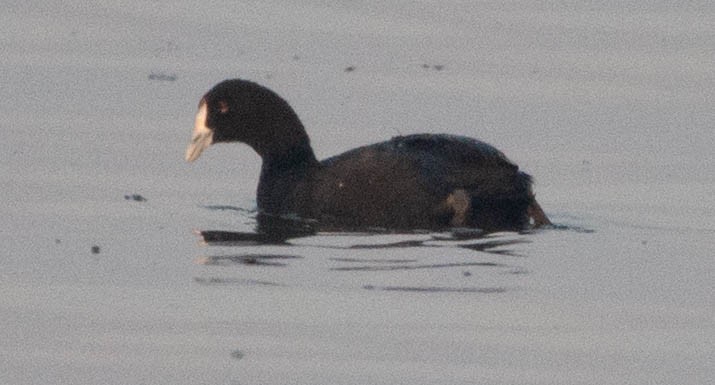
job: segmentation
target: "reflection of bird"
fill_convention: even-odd
[[[324,229],[356,229],[370,227],[393,229],[438,229],[448,227],[478,227],[488,231],[525,229],[532,222],[536,226],[550,223],[531,192],[531,176],[522,172],[497,149],[478,140],[460,136],[423,134],[396,137],[387,141],[354,149],[320,162],[315,157],[306,132],[297,115],[287,102],[270,90],[253,82],[235,79],[219,83],[201,99],[191,142],[187,150],[186,159],[193,162],[210,144],[236,141],[248,144],[261,156],[263,161],[257,196],[259,212],[270,215],[292,215],[316,221]]]

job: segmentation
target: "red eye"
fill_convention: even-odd
[[[225,114],[229,112],[230,109],[228,104],[227,102],[222,100],[218,102],[218,110],[221,114]]]

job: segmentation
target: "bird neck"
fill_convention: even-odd
[[[300,208],[294,207],[295,203],[303,200],[302,195],[307,193],[311,172],[320,165],[307,141],[306,143],[278,153],[269,153],[262,156],[263,160],[260,179],[257,194],[257,202],[259,210],[265,213],[277,214],[292,213]]]
[[[269,176],[278,176],[287,172],[294,172],[317,165],[318,162],[310,145],[306,136],[304,141],[286,150],[266,153],[262,154],[263,163],[262,166],[262,174]]]

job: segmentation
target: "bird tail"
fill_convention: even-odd
[[[527,213],[530,220],[533,224],[533,228],[537,228],[548,225],[551,225],[552,223],[546,215],[538,203],[533,195],[530,203],[527,209]]]

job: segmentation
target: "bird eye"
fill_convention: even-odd
[[[229,112],[230,109],[228,104],[227,102],[222,100],[218,102],[218,110],[221,114],[225,114]]]

